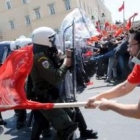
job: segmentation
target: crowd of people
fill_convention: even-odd
[[[133,89],[137,87],[137,86],[140,82],[140,76],[139,72],[140,62],[140,24],[138,24],[130,29],[129,32],[128,48],[127,49],[130,55],[131,59],[131,61],[135,64],[133,69],[125,81],[119,84],[113,88],[109,90],[105,91],[94,97],[91,97],[88,101],[86,107],[87,108],[95,108],[98,106],[101,110],[106,111],[111,110],[116,112],[124,116],[132,118],[140,119],[140,102],[139,100],[137,104],[124,104],[112,102],[106,99],[110,99],[124,96],[130,93]],[[100,101],[100,104],[97,104],[97,101]]]

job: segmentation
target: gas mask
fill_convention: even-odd
[[[52,35],[54,36],[49,37],[49,41],[50,41],[52,45],[49,49],[50,53],[53,55],[59,54],[58,53],[58,51],[56,45],[57,41],[56,43],[56,35]]]
[[[50,37],[49,38],[50,44],[51,42],[51,47],[49,49],[52,54],[57,55],[58,53],[58,47],[59,49],[61,45],[60,44],[59,38],[57,34],[54,35]]]

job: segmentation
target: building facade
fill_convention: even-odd
[[[0,11],[0,41],[11,40],[13,40],[17,38],[22,35],[25,35],[26,37],[30,37],[32,31],[36,28],[42,26],[48,26],[52,28],[57,31],[59,30],[61,23],[67,14],[77,7],[83,9],[86,13],[93,21],[94,22],[98,20],[100,20],[104,18],[104,22],[106,18],[110,22],[112,21],[111,14],[107,8],[105,6],[103,0],[0,0],[0,6],[1,4]],[[106,16],[102,17],[102,15],[103,14]]]

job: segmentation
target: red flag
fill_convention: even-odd
[[[131,20],[130,18],[126,25],[126,29],[129,30],[131,27]]]
[[[101,32],[100,23],[100,21],[97,21],[96,24],[96,28],[99,33]]]
[[[130,18],[129,16],[129,20],[131,20],[132,18],[136,18],[134,17],[138,15],[138,13],[134,13]]]
[[[113,24],[112,26],[113,30],[116,30],[117,28],[117,26]]]
[[[100,27],[99,29],[98,27],[97,30],[100,34],[101,30]]]
[[[110,26],[110,23],[109,22],[105,22],[105,30],[106,28],[106,27]]]
[[[124,8],[124,1],[122,5],[118,10],[120,13]]]
[[[99,40],[97,36],[93,36],[95,37],[91,37],[90,40],[93,41],[98,41]]]
[[[95,37],[92,37],[88,39],[87,38],[87,43],[88,45],[92,45],[93,43],[94,42],[99,40],[97,36],[93,36]]]
[[[123,31],[125,29],[121,28],[118,28],[120,29],[116,30],[116,33],[114,35],[115,37],[120,35]]]
[[[96,26],[99,26],[100,23],[97,21],[96,22]]]
[[[103,36],[107,36],[108,35],[107,31],[103,30],[102,29],[102,34]]]
[[[33,48],[32,46],[28,46],[20,49],[16,50],[9,55],[9,56],[1,67],[0,70],[0,111],[2,111],[10,109],[24,109],[22,108],[30,109],[49,108],[47,109],[53,108],[54,104],[52,103],[46,103],[44,104],[36,102],[29,101],[26,99],[25,86],[26,77],[27,77],[31,70],[33,62]]]
[[[134,16],[137,16],[138,14],[139,13],[134,13]]]

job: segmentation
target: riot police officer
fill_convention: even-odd
[[[40,27],[36,29],[35,29],[32,34],[33,50],[34,55],[33,62],[33,67],[31,72],[31,76],[33,83],[33,90],[35,94],[35,99],[40,102],[44,103],[51,102],[62,102],[60,97],[59,96],[57,85],[64,77],[68,69],[71,65],[71,52],[70,50],[66,52],[66,56],[67,56],[62,63],[58,61],[57,55],[58,53],[57,47],[56,49],[57,41],[56,32],[52,29],[48,27]],[[74,123],[67,113],[64,109],[53,109],[51,110],[40,110],[40,111],[52,125],[57,132],[58,138],[58,139],[63,140],[68,140],[73,133],[77,128],[78,123]],[[39,140],[39,136],[37,139],[32,130],[32,140]],[[36,126],[34,122],[33,129],[34,130]]]

